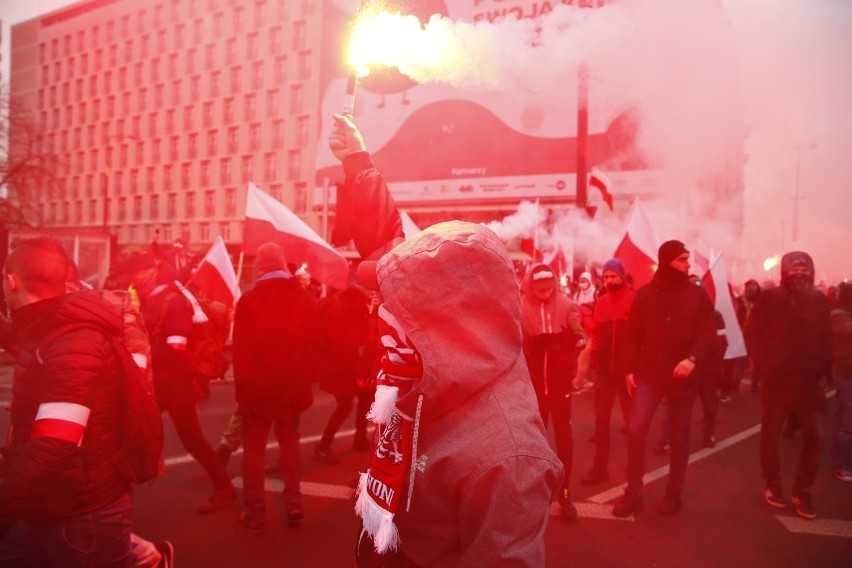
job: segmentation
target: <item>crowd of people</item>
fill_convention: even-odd
[[[303,522],[299,428],[302,414],[313,405],[314,382],[336,400],[313,457],[326,464],[338,463],[334,437],[355,409],[354,449],[365,452],[365,468],[358,479],[355,509],[362,525],[356,555],[358,566],[503,565],[543,566],[545,530],[554,499],[568,522],[578,517],[571,491],[573,464],[572,400],[579,392],[594,391],[594,459],[579,481],[589,487],[611,480],[612,412],[617,399],[626,434],[627,486],[611,513],[624,518],[644,511],[643,479],[650,427],[657,409],[665,409],[664,431],[654,451],[670,454],[670,470],[657,513],[670,516],[680,511],[687,473],[693,408],[700,399],[704,447],[715,446],[717,407],[737,395],[745,375],[762,397],[760,459],[768,506],[788,508],[778,455],[779,439],[792,422],[802,431],[801,454],[789,495],[797,515],[808,520],[818,515],[810,494],[823,446],[827,383],[835,384],[838,416],[831,444],[831,470],[837,479],[851,483],[850,442],[852,408],[852,284],[844,282],[829,292],[814,286],[814,261],[802,251],[783,256],[778,286],[746,282],[737,297],[737,314],[749,355],[726,359],[726,327],[700,280],[690,276],[690,252],[681,241],[668,240],[658,249],[658,267],[650,284],[635,288],[622,260],[614,257],[582,273],[573,287],[563,287],[560,274],[547,264],[532,264],[519,276],[501,240],[485,226],[457,221],[439,223],[404,241],[399,213],[351,117],[337,115],[328,143],[347,177],[338,194],[336,242],[354,241],[363,259],[349,288],[319,299],[275,242],[261,245],[255,259],[256,280],[235,305],[233,320],[234,413],[217,449],[202,436],[196,405],[199,392],[191,367],[193,328],[199,304],[184,284],[190,272],[183,245],[133,256],[122,263],[118,286],[131,285],[138,297],[148,350],[137,364],[148,370],[157,404],[171,418],[183,446],[210,476],[211,494],[196,510],[204,515],[220,511],[239,498],[225,467],[242,444],[243,507],[238,522],[252,533],[265,529],[264,477],[271,468],[280,471],[287,524]],[[19,243],[4,262],[3,289],[12,320],[4,322],[0,342],[16,358],[9,444],[0,451],[0,563],[4,566],[172,566],[174,551],[169,542],[151,543],[131,531],[132,489],[114,462],[120,454],[121,369],[112,339],[128,324],[123,311],[96,291],[73,285],[73,265],[56,241],[39,239]],[[74,526],[98,537],[83,547],[62,537]],[[278,440],[278,465],[264,463],[270,430]]]

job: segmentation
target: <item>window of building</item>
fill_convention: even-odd
[[[177,217],[177,193],[169,193],[167,196],[167,202],[166,211],[167,219],[172,220]]]
[[[249,155],[247,156],[243,156],[241,160],[241,170],[242,174],[241,178],[243,183],[247,183],[253,181],[253,156]]]
[[[213,16],[213,37],[217,38],[222,36],[224,33],[224,16],[222,13],[218,13]]]
[[[110,67],[115,67],[118,63],[118,48],[117,44],[111,44],[108,49],[108,59]]]
[[[228,221],[224,221],[219,224],[220,235],[224,241],[229,241],[231,238],[231,223]]]
[[[161,150],[162,142],[159,138],[153,140],[151,146],[151,159],[153,163],[158,164],[161,162]]]
[[[171,134],[175,131],[175,109],[168,109],[165,116],[166,122],[165,129],[166,127],[166,133]]]
[[[259,38],[256,32],[248,35],[247,40],[246,46],[247,50],[247,59],[252,60],[259,58]]]
[[[139,194],[139,169],[132,169],[130,172],[130,192],[133,194]]]
[[[274,118],[280,115],[279,100],[280,98],[278,89],[272,89],[267,92],[267,98],[266,102],[267,116],[269,118]]]
[[[231,158],[222,158],[220,161],[220,185],[227,185],[231,183],[232,171]]]
[[[208,71],[215,67],[215,44],[209,44],[205,46],[205,67]]]
[[[257,90],[263,87],[263,61],[257,61],[252,64],[251,71],[251,83],[252,89]]]
[[[304,90],[301,84],[291,86],[290,114],[301,114],[303,111],[303,96]]]
[[[155,174],[156,176],[156,169],[153,165],[146,168],[146,180],[145,187],[146,193],[154,193],[157,191]]]
[[[184,107],[184,130],[193,130],[193,106],[189,105],[189,106]]]
[[[174,29],[174,49],[177,51],[183,49],[184,43],[184,38],[185,26],[182,24],[178,24]]]
[[[296,149],[288,151],[288,179],[293,180],[299,179],[301,175],[301,150]]]
[[[124,191],[124,178],[123,171],[117,170],[114,174],[113,180],[114,188],[114,194],[121,195]]]
[[[149,201],[150,207],[150,219],[155,220],[159,219],[159,194],[152,194]]]
[[[277,120],[273,122],[273,128],[272,132],[273,140],[273,147],[277,149],[282,149],[285,145],[285,124],[284,120]]]
[[[225,216],[230,217],[235,217],[236,215],[237,193],[236,188],[227,188],[225,192]]]
[[[140,87],[137,92],[137,104],[138,112],[145,112],[147,104],[147,88],[143,87]]]
[[[224,108],[224,124],[232,124],[235,120],[235,103],[233,98],[228,98],[224,100],[223,110]]]
[[[193,43],[196,45],[200,45],[203,41],[203,20],[199,18],[193,21]]]
[[[305,48],[306,42],[306,23],[304,20],[300,20],[293,23],[293,42],[292,46],[294,50],[300,50]]]
[[[254,123],[249,126],[249,147],[250,151],[259,151],[261,144],[261,125],[258,123]]]
[[[236,38],[229,38],[225,44],[225,48],[226,64],[231,65],[237,62],[236,42]]]
[[[157,31],[156,46],[156,50],[158,54],[162,54],[166,52],[166,39],[167,37],[165,28]]]
[[[198,133],[192,133],[188,135],[187,143],[188,151],[188,159],[196,159],[198,156]]]
[[[244,121],[248,122],[252,121],[256,119],[256,95],[252,93],[245,95],[244,100]]]
[[[169,161],[174,162],[178,160],[179,154],[179,136],[172,136],[169,141]]]
[[[204,216],[208,217],[212,217],[216,216],[215,191],[211,190],[206,190],[204,196]]]
[[[148,115],[148,128],[147,137],[155,137],[157,134],[157,112],[153,112]]]
[[[170,164],[163,167],[163,189],[167,191],[174,189],[173,182],[173,173],[174,169],[172,165]]]
[[[211,127],[213,124],[213,102],[205,102],[202,106],[202,127],[207,128]]]
[[[185,195],[185,216],[188,218],[194,218],[196,213],[195,212],[195,191],[188,191]]]
[[[187,188],[192,187],[192,175],[191,177],[192,169],[192,163],[182,163],[181,166],[181,184],[183,188]]]
[[[307,184],[303,182],[299,182],[294,185],[294,212],[297,214],[305,214],[307,211]]]
[[[118,200],[117,218],[119,222],[126,222],[127,197],[120,197]]]
[[[312,63],[312,53],[310,50],[306,50],[299,53],[299,76],[300,80],[305,81],[309,79],[311,75]]]
[[[230,76],[230,90],[231,94],[235,94],[239,92],[242,86],[241,81],[241,66],[236,66],[231,69]]]
[[[75,203],[74,214],[74,224],[78,225],[82,223],[82,201],[78,201]]]
[[[310,132],[309,127],[309,116],[301,116],[297,118],[296,141],[296,146],[308,146]]]
[[[209,84],[210,88],[210,98],[219,98],[221,90],[220,88],[221,76],[221,71],[213,71],[210,75],[210,80]]]
[[[140,59],[146,60],[150,55],[150,35],[146,34],[140,37]]]
[[[144,161],[144,156],[145,142],[141,139],[136,142],[136,148],[135,165],[141,165]]]
[[[89,208],[88,223],[95,223],[97,220],[98,214],[97,216],[98,210],[98,201],[93,199],[89,201]]]
[[[168,56],[168,79],[175,79],[178,74],[178,55],[173,53]]]
[[[133,50],[134,44],[133,39],[127,39],[124,43],[124,61],[131,61],[133,58]]]
[[[137,221],[141,220],[142,216],[142,195],[136,195],[133,199],[133,219]]]
[[[94,72],[100,72],[102,68],[103,64],[103,49],[96,49],[94,57]]]
[[[270,30],[270,55],[280,55],[283,51],[283,30],[279,27],[275,27]]]
[[[75,61],[76,61],[74,57],[70,57],[68,60],[67,65],[67,79],[71,80],[74,76],[75,68]]]
[[[218,152],[217,146],[218,130],[209,130],[207,134],[207,156],[215,156]]]
[[[154,7],[153,16],[153,26],[155,29],[161,27],[163,24],[163,7],[160,3]]]
[[[181,91],[182,79],[175,79],[172,83],[172,105],[178,105],[182,102],[181,95]]]
[[[210,242],[210,227],[209,223],[204,222],[199,224],[199,239],[203,242]]]
[[[160,58],[152,58],[150,61],[150,75],[152,83],[159,83],[160,79]]]
[[[194,75],[196,68],[196,49],[193,48],[186,51],[186,75]]]
[[[266,6],[266,2],[262,0],[255,3],[254,14],[254,27],[259,28],[266,25],[266,17],[267,13]]]
[[[201,186],[207,186],[211,185],[212,181],[211,174],[211,164],[209,160],[203,160],[200,165],[200,177],[199,181]]]
[[[264,180],[267,182],[275,181],[277,177],[277,157],[275,153],[266,153],[264,156]]]
[[[227,139],[227,145],[228,153],[233,154],[237,153],[239,146],[239,130],[237,126],[228,128]]]

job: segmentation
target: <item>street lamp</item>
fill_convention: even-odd
[[[801,151],[806,149],[808,150],[817,148],[817,143],[809,143],[792,146],[796,153],[796,172],[795,191],[793,199],[792,237],[792,241],[795,243],[798,239],[798,221],[799,213],[800,187],[800,165]]]

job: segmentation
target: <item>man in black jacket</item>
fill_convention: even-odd
[[[658,508],[658,513],[668,515],[676,513],[681,507],[681,493],[685,478],[689,454],[689,431],[693,407],[697,394],[700,373],[696,373],[696,366],[706,365],[715,340],[714,309],[706,292],[689,281],[689,252],[681,242],[672,239],[663,244],[658,251],[659,266],[651,282],[638,290],[628,320],[627,386],[633,400],[628,431],[628,476],[626,493],[613,509],[614,516],[625,517],[643,510],[643,481],[647,433],[656,408],[666,398],[671,418],[671,464],[665,495]]]
[[[761,428],[760,459],[766,484],[765,499],[771,507],[786,508],[781,485],[778,441],[786,416],[792,412],[798,417],[802,430],[802,446],[791,497],[798,515],[806,519],[815,519],[816,513],[811,501],[810,490],[816,475],[823,443],[823,414],[825,410],[825,395],[820,381],[831,373],[831,321],[829,300],[814,287],[814,264],[810,256],[803,252],[790,252],[781,257],[781,286],[763,291],[755,304],[746,327],[746,339],[756,367],[761,369]]]
[[[20,346],[14,373],[11,446],[4,452],[10,467],[0,483],[0,532],[8,529],[0,544],[0,565],[5,567],[42,566],[130,566],[131,502],[129,489],[112,462],[118,457],[117,427],[120,365],[109,337],[120,333],[123,323],[119,312],[95,294],[83,291],[65,295],[65,281],[68,268],[65,252],[57,242],[49,239],[35,239],[22,242],[6,259],[2,284],[12,316],[12,331]]]
[[[234,358],[235,395],[243,422],[243,439],[244,453],[242,467],[245,509],[239,520],[250,531],[261,531],[264,525],[265,506],[264,471],[266,442],[272,427],[279,442],[281,476],[285,485],[283,493],[288,524],[292,526],[300,523],[304,515],[301,505],[299,426],[301,412],[313,405],[311,382],[315,373],[317,342],[318,309],[313,294],[302,287],[285,268],[284,253],[279,245],[269,242],[258,248],[256,264],[259,277],[253,289],[242,295],[236,307],[234,326]]]

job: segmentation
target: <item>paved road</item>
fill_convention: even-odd
[[[625,462],[619,417],[613,427],[614,451],[610,483],[592,489],[573,484],[581,519],[569,524],[554,514],[547,531],[547,566],[666,567],[852,567],[852,484],[838,482],[828,472],[826,451],[813,496],[820,518],[811,522],[800,520],[790,511],[778,511],[765,505],[757,458],[758,438],[758,398],[746,391],[720,407],[719,445],[711,450],[696,449],[693,454],[684,496],[684,509],[674,517],[660,517],[652,511],[663,492],[667,462],[665,457],[649,456],[645,513],[624,521],[610,516],[611,502],[621,494]],[[211,488],[201,468],[185,455],[168,420],[166,425],[168,466],[165,474],[153,483],[136,489],[135,523],[137,532],[153,540],[168,538],[176,544],[178,567],[327,567],[350,566],[357,525],[352,510],[352,483],[367,460],[366,454],[352,451],[350,436],[339,436],[335,447],[343,461],[335,466],[322,465],[312,458],[313,448],[334,400],[318,391],[315,406],[303,416],[302,428],[306,522],[299,528],[287,529],[279,505],[280,481],[269,476],[267,526],[263,535],[248,534],[236,522],[240,504],[206,517],[194,512]],[[592,393],[584,393],[574,398],[575,463],[574,479],[582,477],[592,459]],[[214,384],[212,398],[199,404],[207,439],[215,442],[228,420],[233,404],[232,384]],[[799,441],[795,439],[783,442],[782,459],[788,486],[792,479]],[[10,398],[8,368],[0,368],[0,402]],[[239,485],[239,453],[228,469]],[[697,410],[693,439],[697,444],[700,433]],[[4,429],[9,418],[2,412],[0,426]],[[659,432],[659,416],[651,432]],[[833,425],[830,414],[826,419],[827,429]],[[352,428],[351,418],[343,429]]]

